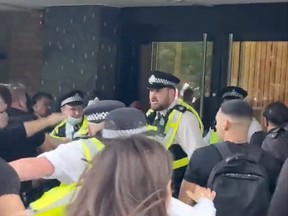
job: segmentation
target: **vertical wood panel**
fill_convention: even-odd
[[[248,91],[249,96],[248,100],[252,105],[255,108],[259,109],[264,107],[268,104],[275,101],[280,101],[288,105],[288,42],[274,42],[270,41],[264,42],[252,42],[247,41],[243,42],[234,42],[233,45],[232,68],[231,75],[231,85],[235,85],[237,84]]]
[[[261,47],[264,45],[261,42],[260,43],[256,43],[256,48],[255,65],[255,74],[254,79],[255,79],[254,83],[253,94],[253,98],[255,98],[255,101],[253,101],[253,106],[258,107],[258,101],[262,98],[259,98],[259,96],[261,97],[259,92],[263,89],[260,88],[260,71],[261,53]]]
[[[285,59],[286,57],[285,65],[286,63],[285,67],[285,71],[284,72],[286,76],[285,89],[285,103],[288,107],[288,73],[287,75],[288,71],[288,43],[286,43],[286,55]]]
[[[288,43],[282,42],[281,41],[282,51],[281,65],[280,72],[280,94],[279,101],[285,101],[285,88],[286,80],[286,76],[287,68],[286,70],[287,60],[287,49]]]
[[[268,42],[267,45],[266,53],[265,64],[265,70],[264,75],[265,79],[264,86],[264,97],[263,106],[268,103],[269,99],[269,92],[271,88],[270,87],[270,63],[272,46],[272,42]]]
[[[250,55],[250,59],[249,72],[248,87],[247,91],[249,92],[248,96],[248,100],[251,105],[252,105],[253,96],[254,86],[255,79],[254,78],[255,70],[255,66],[256,48],[256,42],[250,42],[250,50],[251,48]]]
[[[269,97],[269,103],[273,102],[274,94],[276,87],[276,82],[275,84],[276,76],[276,69],[277,53],[277,47],[276,43],[272,43],[272,48],[270,60],[270,74],[269,78],[270,82]]]
[[[235,86],[239,85],[238,84],[239,73],[240,55],[240,42],[233,42],[232,51],[232,61],[231,74],[230,85]]]
[[[251,51],[250,47],[250,43],[245,42],[243,43],[244,51],[243,66],[241,74],[242,72],[243,76],[243,82],[242,84],[244,89],[248,90],[249,88],[249,77],[250,69],[249,71],[250,65],[250,51]]]
[[[265,69],[266,64],[265,63],[266,59],[267,47],[267,42],[262,42],[261,54],[260,63],[260,74],[259,93],[259,97],[260,99],[258,105],[259,107],[263,107],[264,105],[264,99],[265,101],[264,94],[265,93],[264,91],[266,87],[265,86],[265,73],[266,67]]]
[[[283,43],[279,42],[275,44],[275,45],[277,49],[275,59],[275,88],[273,100],[275,101],[279,101],[280,100],[280,96],[281,80],[281,73],[282,53],[283,49],[282,44]]]

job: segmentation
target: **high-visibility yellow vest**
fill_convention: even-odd
[[[180,123],[183,113],[187,110],[191,112],[196,118],[198,122],[201,133],[203,133],[204,127],[201,119],[196,110],[192,107],[180,99],[178,99],[175,106],[180,105],[180,109],[171,108],[173,109],[171,113],[169,114],[167,123],[166,124],[164,132],[165,136],[162,142],[166,149],[169,150],[172,145]],[[189,162],[189,159],[187,155],[185,157],[174,159],[173,164],[173,168],[174,170],[187,166]],[[149,115],[153,115],[154,112],[151,108],[147,113],[146,115],[149,116]],[[156,126],[150,126],[150,128],[154,128],[154,130],[158,130]]]
[[[65,120],[63,121],[57,125],[55,127],[51,133],[49,135],[54,138],[59,139],[67,138],[66,137],[66,121],[68,120]],[[80,128],[74,133],[73,138],[82,138],[87,136],[89,131],[88,128],[88,121],[86,117],[83,117],[83,120],[80,125]]]
[[[214,144],[219,143],[219,139],[218,135],[216,131],[212,129],[210,132],[210,144]]]
[[[76,182],[68,185],[63,184],[48,191],[42,197],[35,201],[30,204],[30,208],[34,211],[36,216],[65,216],[66,207],[73,199],[77,193],[79,189]],[[104,146],[98,139],[94,138],[87,139],[82,139],[82,145],[84,156],[86,161],[92,161],[94,155],[98,152],[102,150]]]

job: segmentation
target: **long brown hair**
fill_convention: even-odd
[[[169,196],[167,186],[171,178],[172,172],[172,162],[171,157],[168,151],[156,141],[140,136],[131,136],[133,137],[122,138],[109,141],[106,145],[105,149],[94,158],[93,165],[91,169],[86,174],[83,180],[83,185],[75,201],[68,210],[68,216],[167,216],[166,206],[166,202]]]

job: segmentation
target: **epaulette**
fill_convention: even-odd
[[[84,139],[83,140],[89,139],[94,137],[92,136],[88,136],[88,133],[87,136],[82,136],[73,138],[72,141],[76,141],[82,139],[80,140]]]
[[[276,139],[281,131],[281,128],[275,128],[270,131],[269,132],[266,137],[273,139]]]
[[[183,112],[187,111],[187,108],[185,106],[178,104],[174,106],[173,109],[175,109],[180,112],[185,113]]]
[[[153,124],[154,121],[156,116],[156,112],[154,111],[155,112],[151,112],[146,118],[148,124]]]

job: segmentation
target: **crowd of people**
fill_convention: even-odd
[[[23,215],[86,216],[213,216],[286,216],[288,212],[287,206],[288,196],[287,162],[288,150],[288,109],[285,104],[278,102],[270,103],[263,111],[264,127],[254,118],[251,106],[244,101],[247,93],[244,89],[234,86],[226,87],[221,93],[221,104],[215,117],[215,121],[206,133],[201,119],[188,96],[193,91],[189,88],[184,91],[185,98],[179,97],[177,87],[181,81],[172,74],[159,71],[153,71],[147,82],[147,88],[149,92],[150,108],[146,113],[139,102],[132,103],[130,108],[118,100],[106,100],[96,95],[85,95],[82,91],[74,90],[63,95],[55,101],[53,96],[44,92],[37,93],[30,99],[23,85],[0,85],[0,211],[3,216]],[[53,103],[57,109],[52,113]]]

